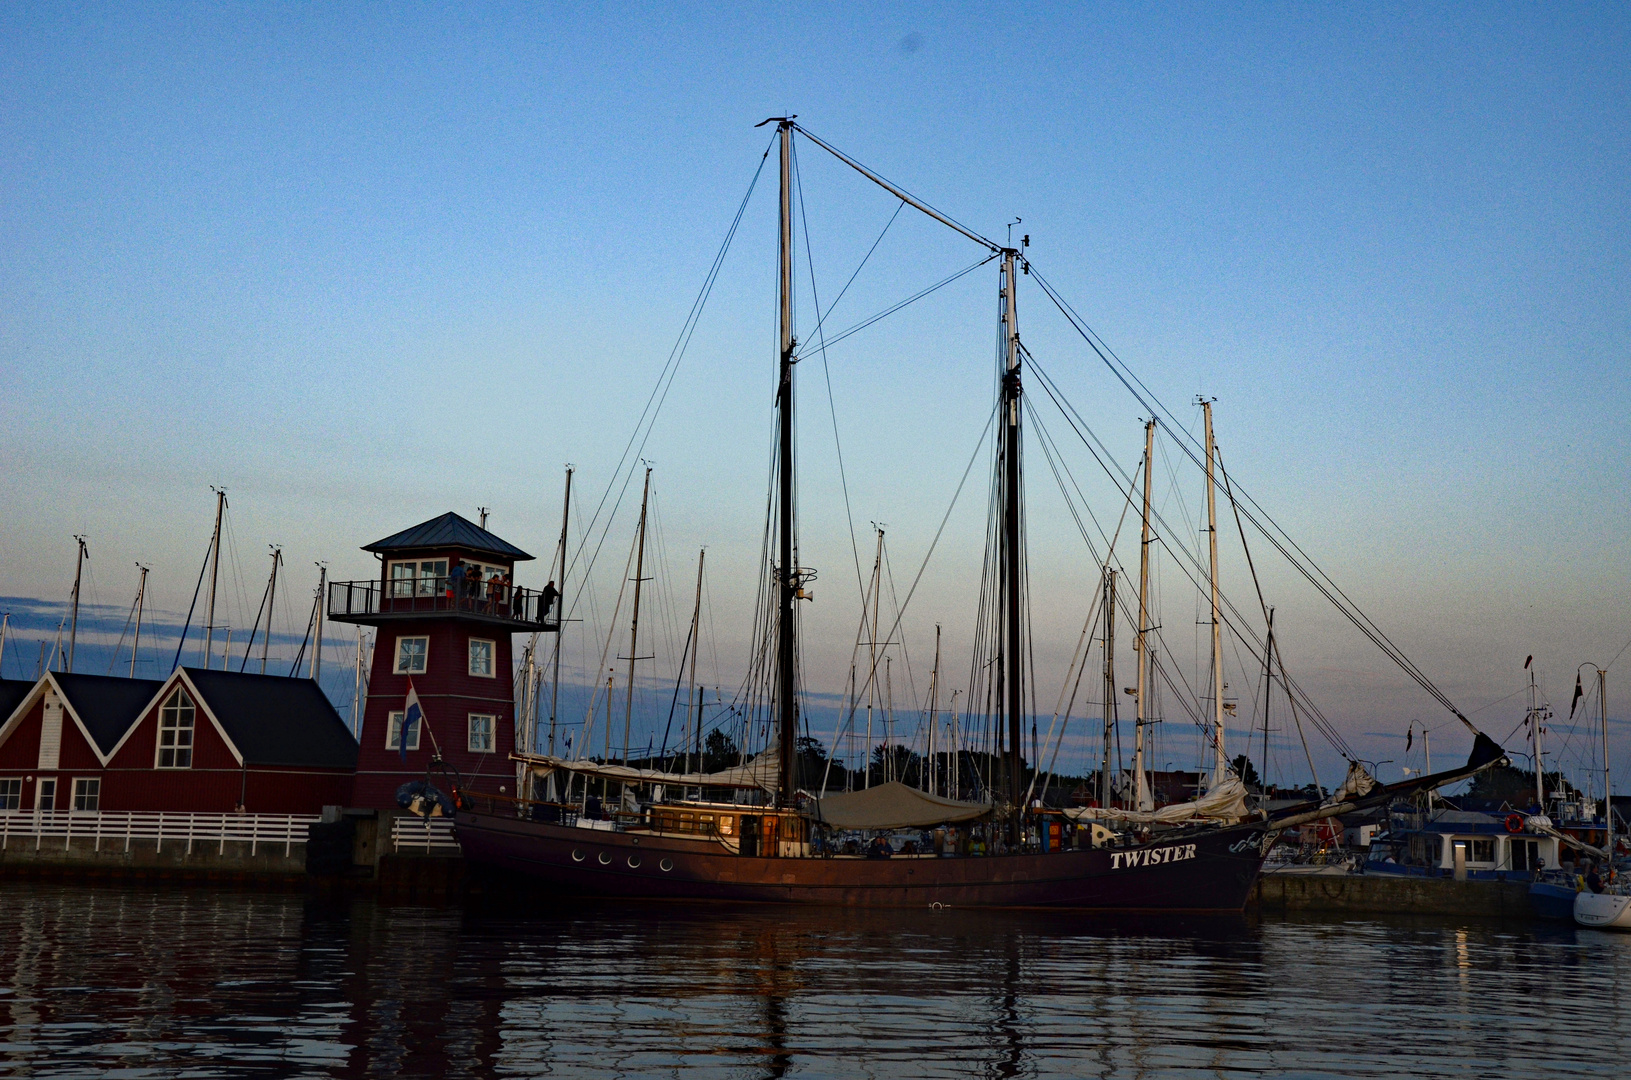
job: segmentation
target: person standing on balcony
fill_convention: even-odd
[[[466,572],[463,564],[455,562],[449,572],[446,582],[445,594],[451,608],[463,585]]]
[[[543,589],[540,595],[539,606],[539,622],[544,622],[547,618],[548,614],[552,611],[559,596],[559,591],[553,580],[550,580]]]

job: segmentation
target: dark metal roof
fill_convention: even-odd
[[[449,512],[366,546],[362,550],[379,553],[434,549],[462,549],[478,554],[494,555],[507,560],[520,561],[531,560],[535,558],[454,512]]]
[[[311,679],[190,668],[183,669],[248,765],[291,766],[354,769],[358,745],[326,696]]]
[[[18,680],[0,679],[0,723],[4,722],[24,699],[36,683],[28,680]]]
[[[59,672],[52,675],[71,707],[104,755],[110,753],[127,731],[141,716],[144,708],[158,692],[162,685],[162,681],[156,680]]]

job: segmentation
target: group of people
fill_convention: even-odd
[[[449,604],[523,620],[526,616],[523,590],[513,588],[510,571],[501,569],[488,574],[479,563],[454,563],[445,579],[444,594]],[[543,621],[555,605],[560,593],[552,579],[539,594],[538,620]]]

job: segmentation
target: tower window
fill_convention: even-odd
[[[469,714],[467,748],[472,753],[491,753],[494,747],[494,736],[495,716],[488,714]]]
[[[428,654],[428,637],[398,637],[397,642],[397,651],[394,672],[398,674],[425,674]]]
[[[157,768],[190,768],[192,763],[195,725],[195,706],[184,690],[177,688],[161,707],[157,756]]]
[[[402,711],[392,711],[389,715],[388,734],[386,745],[386,750],[397,751],[402,750],[403,734],[403,725],[406,714]],[[420,724],[417,720],[408,726],[406,737],[406,750],[419,750],[420,738]]]
[[[473,676],[494,677],[494,651],[495,643],[491,640],[471,638],[469,642],[468,665],[468,673]]]
[[[389,566],[390,594],[394,599],[416,596],[433,596],[441,592],[448,572],[448,559],[432,560],[413,560],[392,562]]]

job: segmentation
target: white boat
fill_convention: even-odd
[[[1620,891],[1594,893],[1588,890],[1582,890],[1576,895],[1573,912],[1575,922],[1580,926],[1589,928],[1631,931],[1631,893]]]

